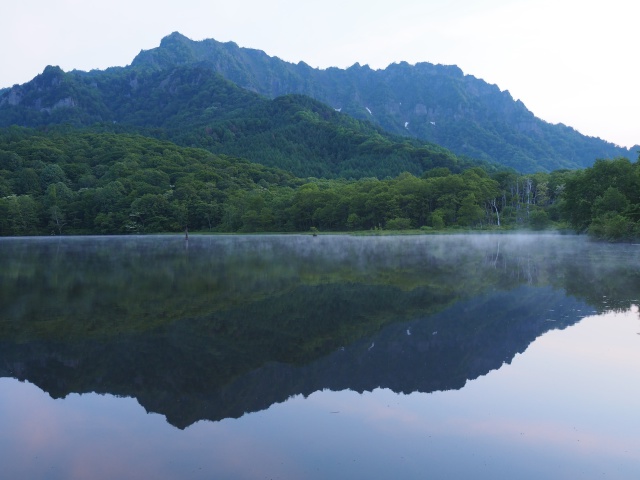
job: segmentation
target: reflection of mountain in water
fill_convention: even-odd
[[[259,410],[296,394],[308,394],[324,388],[364,391],[384,386],[398,392],[452,390],[507,363],[546,330],[570,326],[592,310],[588,305],[565,295],[563,285],[570,286],[572,294],[592,299],[595,283],[582,280],[610,270],[628,281],[636,277],[625,270],[628,258],[614,269],[611,254],[577,239],[564,239],[564,251],[542,238],[515,243],[507,237],[485,237],[479,242],[457,239],[401,239],[397,244],[388,240],[352,239],[338,246],[325,244],[315,253],[308,243],[293,247],[299,241],[255,239],[243,247],[216,244],[216,256],[196,254],[199,246],[191,247],[186,262],[165,249],[151,259],[136,246],[140,260],[114,253],[91,255],[86,267],[77,257],[64,254],[41,266],[15,254],[6,275],[32,287],[31,298],[40,298],[43,306],[27,306],[15,289],[15,302],[6,294],[0,304],[4,321],[0,323],[0,375],[29,380],[56,397],[91,391],[136,397],[147,410],[165,414],[169,422],[181,428],[201,419],[217,420]],[[167,279],[189,273],[188,290],[173,283],[174,295],[163,303],[162,296],[142,284],[164,289]],[[59,307],[55,319],[46,318],[46,309],[63,297],[75,313],[65,313]],[[157,301],[152,319],[130,302]],[[191,301],[180,316],[169,308]],[[39,284],[36,278],[51,277],[53,268],[57,281]],[[609,291],[609,301],[626,301],[625,297]],[[97,308],[106,309],[110,316],[102,312],[87,318]],[[100,273],[100,279],[92,280],[94,270]],[[604,257],[607,268],[597,266]],[[98,284],[106,295],[91,287]]]
[[[510,292],[500,292],[462,303],[433,316],[415,321],[391,325],[378,334],[340,349],[321,359],[304,366],[294,366],[278,363],[271,363],[246,375],[219,389],[193,399],[187,408],[167,409],[165,405],[176,405],[176,403],[155,403],[153,398],[141,399],[147,409],[163,412],[174,425],[182,427],[203,418],[214,420],[230,417],[238,417],[247,412],[261,410],[297,394],[307,395],[323,389],[369,391],[379,387],[405,393],[460,389],[465,383],[511,362],[515,354],[523,352],[536,337],[553,328],[563,328],[580,320],[588,309],[585,305],[549,288],[522,287]]]
[[[146,334],[105,341],[1,344],[2,363],[11,369],[0,374],[29,380],[56,397],[63,397],[72,392],[97,392],[136,397],[146,409],[166,415],[169,422],[181,428],[201,419],[217,420],[263,409],[297,394],[307,395],[321,389],[365,391],[384,386],[398,392],[447,390],[461,388],[466,382],[510,362],[514,355],[525,350],[531,341],[549,329],[569,325],[582,318],[585,306],[549,288],[521,287],[509,292],[498,292],[456,305],[430,317],[388,326],[376,335],[359,340],[307,365],[299,366],[278,362],[270,362],[231,380],[223,369],[239,370],[241,361],[251,363],[251,357],[259,352],[234,352],[232,343],[224,353],[207,345],[213,339],[201,336],[198,321],[187,321]],[[328,292],[317,292],[324,298]]]

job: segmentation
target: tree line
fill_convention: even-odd
[[[71,131],[42,132],[14,127],[0,131],[0,235],[110,234],[176,232],[184,230],[218,232],[267,232],[342,231],[466,228],[473,229],[547,228],[551,225],[568,225],[577,230],[610,240],[629,239],[637,235],[640,216],[640,179],[637,166],[626,159],[598,160],[593,167],[579,171],[561,171],[523,175],[510,171],[489,171],[477,166],[455,173],[446,167],[431,168],[419,176],[406,172],[395,177],[351,179],[298,178],[287,172],[200,149],[180,147],[170,142],[136,135]]]

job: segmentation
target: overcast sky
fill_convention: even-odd
[[[552,123],[565,123],[585,134],[629,147],[640,143],[640,75],[638,18],[640,4],[634,0],[368,0],[364,1],[334,0],[114,0],[98,2],[85,0],[0,0],[0,88],[29,81],[48,65],[57,65],[66,71],[129,65],[139,50],[157,47],[163,37],[176,30],[194,40],[211,38],[265,51],[286,61],[303,61],[318,69],[333,66],[345,68],[357,62],[379,69],[398,61],[456,64],[465,72],[509,91],[515,99],[520,99],[536,116]]]

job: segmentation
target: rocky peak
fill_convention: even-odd
[[[53,66],[49,65],[44,69],[43,73],[35,77],[34,81],[39,88],[46,88],[55,87],[61,84],[64,79],[65,73],[59,66]]]
[[[162,39],[159,48],[148,50],[143,50],[133,59],[131,67],[148,67],[157,69],[161,69],[197,61],[194,49],[195,42],[189,39],[178,32],[174,32]]]

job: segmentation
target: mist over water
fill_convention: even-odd
[[[486,288],[515,277],[515,282],[562,285],[567,267],[599,278],[598,270],[613,271],[638,262],[638,249],[633,246],[610,246],[591,243],[580,237],[552,235],[446,235],[442,236],[383,236],[379,237],[323,236],[192,236],[186,243],[182,237],[98,237],[0,239],[3,290],[0,307],[5,318],[26,317],[32,322],[55,315],[82,318],[116,312],[121,319],[138,313],[130,312],[131,304],[144,304],[151,309],[164,309],[167,316],[177,319],[186,313],[196,315],[227,307],[231,297],[253,297],[281,292],[285,289],[306,285],[348,282],[362,284],[383,284],[405,289],[427,284],[434,277],[446,271],[446,283],[463,293],[466,281],[477,280],[481,275]],[[181,303],[183,307],[174,312],[165,302]],[[43,304],[46,311],[37,311]]]
[[[35,408],[43,424],[60,426],[55,450],[50,440],[31,451],[58,472],[46,478],[69,478],[69,465],[79,462],[82,438],[89,438],[116,459],[118,476],[173,478],[136,461],[122,446],[153,459],[178,476],[261,478],[266,475],[290,478],[418,477],[427,470],[439,475],[490,478],[508,471],[521,478],[567,478],[563,473],[581,474],[586,464],[619,479],[634,468],[633,457],[603,449],[598,456],[572,444],[588,437],[594,446],[637,441],[629,406],[616,392],[638,398],[631,381],[639,364],[637,341],[640,246],[593,243],[583,237],[555,235],[484,235],[400,236],[283,235],[257,236],[159,236],[23,238],[0,239],[0,374],[4,400],[0,420],[6,427],[0,439],[8,447],[0,458],[15,474],[37,475],[37,465],[15,454],[36,432],[26,421]],[[252,457],[255,470],[245,470],[232,458]],[[96,467],[85,465],[96,479],[99,459],[90,456]],[[598,414],[576,415],[570,405],[581,403],[581,411]],[[78,431],[77,411],[83,411],[85,428]],[[578,354],[585,348],[596,353],[586,358]],[[607,432],[599,425],[606,409]],[[235,447],[221,448],[235,437]],[[153,445],[143,452],[135,445]],[[572,433],[577,424],[583,435]]]

